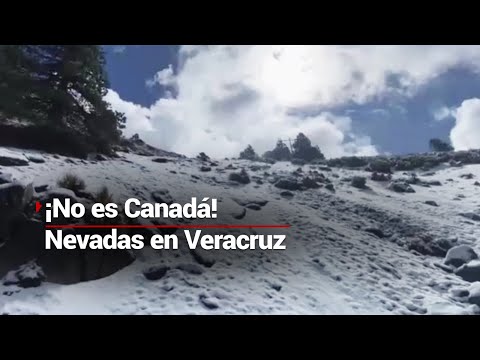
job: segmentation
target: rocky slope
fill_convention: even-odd
[[[0,293],[0,311],[9,314],[91,313],[124,314],[308,314],[312,313],[327,314],[480,314],[480,262],[477,255],[480,251],[480,165],[476,164],[476,152],[446,158],[419,166],[406,166],[373,164],[375,158],[352,166],[351,160],[331,161],[327,164],[303,165],[280,162],[273,164],[240,160],[211,160],[205,155],[192,159],[165,152],[157,153],[143,144],[121,148],[117,158],[96,157],[80,159],[17,149],[0,149],[0,177],[1,221],[0,274],[3,278]],[[62,196],[89,203],[102,186],[107,186],[115,202],[120,203],[133,196],[151,202],[166,195],[177,202],[188,202],[193,197],[216,197],[219,201],[217,224],[290,224],[292,228],[274,230],[287,235],[287,250],[275,252],[249,251],[191,251],[184,246],[176,251],[162,251],[146,248],[140,251],[83,254],[70,251],[47,251],[43,249],[43,220],[32,209],[33,201]],[[58,188],[56,181],[66,173],[73,173],[85,181],[86,189],[74,191]],[[216,233],[243,232],[236,229],[222,229]],[[186,240],[181,231],[177,231],[182,243]],[[262,233],[258,228],[245,232]]]

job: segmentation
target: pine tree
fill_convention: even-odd
[[[240,153],[239,157],[240,159],[244,159],[254,161],[258,159],[258,156],[251,145],[248,145],[246,149]]]
[[[321,152],[318,146],[312,146],[311,142],[303,133],[299,133],[296,138],[292,146],[293,148],[293,157],[307,161],[311,161],[317,159],[323,160],[324,156]]]

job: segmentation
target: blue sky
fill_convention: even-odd
[[[480,147],[480,107],[476,101],[480,96],[480,47],[391,46],[361,47],[356,46],[296,47],[249,47],[245,46],[201,47],[116,45],[106,47],[107,68],[112,90],[108,97],[113,107],[127,114],[127,134],[137,132],[153,145],[191,155],[201,151],[208,151],[218,156],[233,156],[250,142],[260,153],[273,146],[278,138],[294,136],[298,131],[303,131],[329,156],[381,153],[406,153],[428,151],[428,139],[436,136],[451,141],[457,149]]]

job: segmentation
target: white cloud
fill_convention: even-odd
[[[476,149],[480,148],[480,99],[476,98],[469,99],[462,102],[461,106],[456,109],[456,123],[450,134],[452,144],[456,150],[463,150]]]
[[[146,80],[146,85],[150,87],[154,86],[154,85],[158,84],[162,86],[167,86],[172,85],[175,83],[175,79],[172,65],[170,64],[167,68],[163,69],[156,73],[152,80],[150,79]]]
[[[126,46],[124,45],[117,45],[113,47],[113,52],[119,54],[124,53],[126,50]]]
[[[442,106],[442,107],[435,109],[432,114],[434,118],[434,120],[438,121],[442,121],[449,118],[455,117],[455,110],[447,107],[446,106]]]
[[[351,118],[337,116],[326,110],[350,103],[363,104],[390,94],[412,96],[418,88],[450,68],[460,64],[470,64],[476,71],[480,64],[480,47],[476,46],[189,46],[180,48],[178,69],[175,75],[171,66],[160,70],[150,83],[176,88],[176,98],[169,96],[160,99],[148,109],[128,103],[127,134],[137,132],[154,145],[190,155],[203,151],[218,157],[236,155],[249,143],[259,152],[271,149],[278,138],[293,137],[301,130],[328,156],[337,156],[349,154],[373,154],[377,151],[368,137],[362,137],[354,133]],[[121,100],[117,94],[109,96],[116,101],[113,107],[120,106]]]

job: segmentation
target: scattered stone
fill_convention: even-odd
[[[153,192],[151,193],[152,197],[156,202],[161,203],[165,203],[169,205],[173,203],[173,199],[168,190],[166,189],[160,189]]]
[[[463,298],[464,297],[468,297],[470,293],[469,290],[465,289],[451,289],[451,294],[455,297]]]
[[[302,184],[305,188],[310,189],[316,189],[320,187],[320,185],[314,180],[309,177],[305,177],[302,181]]]
[[[147,280],[149,280],[154,281],[159,280],[165,276],[169,269],[169,267],[165,266],[153,266],[144,271],[143,274]]]
[[[382,173],[373,172],[371,176],[371,180],[374,181],[379,181],[383,182],[385,181],[389,181],[391,180],[391,176],[386,174]]]
[[[202,161],[210,161],[209,155],[208,157],[204,152],[202,152],[197,155],[197,159],[201,160]]]
[[[450,241],[445,239],[435,240],[428,236],[413,238],[408,245],[408,250],[413,250],[423,255],[426,255],[440,257],[445,257],[449,249],[453,247],[453,245]]]
[[[330,167],[326,166],[318,166],[318,168],[317,166],[318,170],[330,172],[333,170]]]
[[[475,282],[477,283],[472,284],[469,289],[468,292],[468,299],[469,303],[474,304],[478,306],[480,306],[480,282]]]
[[[274,185],[276,187],[282,189],[293,191],[300,190],[301,186],[296,180],[296,179],[291,178],[293,179],[281,179],[277,181]]]
[[[389,189],[395,192],[402,193],[415,193],[415,190],[408,184],[404,182],[393,181],[395,182],[391,182],[388,187]]]
[[[470,246],[466,245],[461,245],[450,248],[447,253],[444,262],[447,265],[451,265],[457,268],[473,260],[478,259],[478,256],[474,250]]]
[[[378,237],[379,238],[385,238],[386,236],[381,229],[375,228],[366,228],[365,231],[374,235]]]
[[[365,189],[366,187],[366,178],[361,176],[354,176],[351,181],[351,185],[356,188],[361,189]]]
[[[27,159],[32,162],[35,163],[45,163],[45,159],[43,157],[35,155],[26,155]]]
[[[245,217],[246,213],[246,209],[242,207],[240,210],[232,212],[231,214],[233,218],[237,219],[241,219]]]
[[[459,177],[465,179],[469,180],[473,179],[475,177],[474,174],[470,173],[466,174],[459,175],[461,176]]]
[[[160,163],[165,163],[169,162],[169,159],[165,158],[164,158],[158,157],[160,158],[156,158],[152,159],[153,162]]]
[[[207,295],[200,295],[199,298],[200,303],[208,309],[210,310],[214,310],[219,308],[219,305],[212,299],[205,296]]]
[[[236,173],[230,173],[229,176],[229,180],[243,184],[249,184],[250,182],[250,178],[248,174],[245,170],[246,169],[242,169],[240,172]]]
[[[253,203],[249,203],[251,204],[247,204],[246,207],[251,210],[257,211],[261,210],[261,206],[257,204]]]
[[[68,163],[72,164],[76,164],[77,163],[73,160],[69,158],[65,158],[65,162]],[[92,161],[92,163],[97,163],[94,161]]]
[[[459,215],[465,218],[469,219],[473,221],[480,221],[480,215],[473,213],[460,213]]]
[[[329,183],[325,185],[325,188],[330,191],[334,192],[335,190],[335,189],[332,183]]]
[[[21,266],[16,270],[8,272],[3,281],[4,286],[15,285],[25,288],[38,287],[45,279],[45,275],[41,267],[36,264],[37,263],[33,261]]]
[[[40,193],[44,192],[48,189],[49,185],[47,184],[43,184],[45,185],[41,185],[34,187],[35,191],[35,192]]]
[[[179,269],[190,274],[195,275],[201,275],[204,271],[204,269],[200,266],[197,264],[192,263],[188,263],[186,264],[181,264],[177,266],[177,269]]]
[[[455,274],[459,276],[464,280],[469,282],[473,282],[480,281],[480,261],[478,260],[473,260],[468,263],[463,265],[456,270]]]
[[[424,204],[436,207],[440,206],[434,201],[430,200],[429,200],[424,202],[426,203]]]
[[[173,170],[170,170],[170,173],[175,174],[177,174],[177,172]]]
[[[101,154],[96,154],[95,159],[95,160],[100,161],[107,161],[108,159],[105,155]]]
[[[212,170],[211,167],[207,166],[202,166],[200,169],[201,172],[208,172]]]
[[[294,196],[294,194],[292,192],[288,191],[283,191],[279,194],[283,197],[290,198]]]
[[[23,157],[17,156],[11,155],[13,156],[4,156],[0,155],[0,166],[27,166],[29,163],[27,159]]]
[[[12,181],[12,175],[10,174],[6,174],[0,173],[0,185],[13,182]]]
[[[193,179],[200,180],[200,177],[192,174],[191,176]]]
[[[480,182],[476,181],[475,182],[473,185],[478,186],[480,186]]]
[[[278,292],[281,291],[282,287],[281,285],[277,284],[271,284],[271,288]]]

